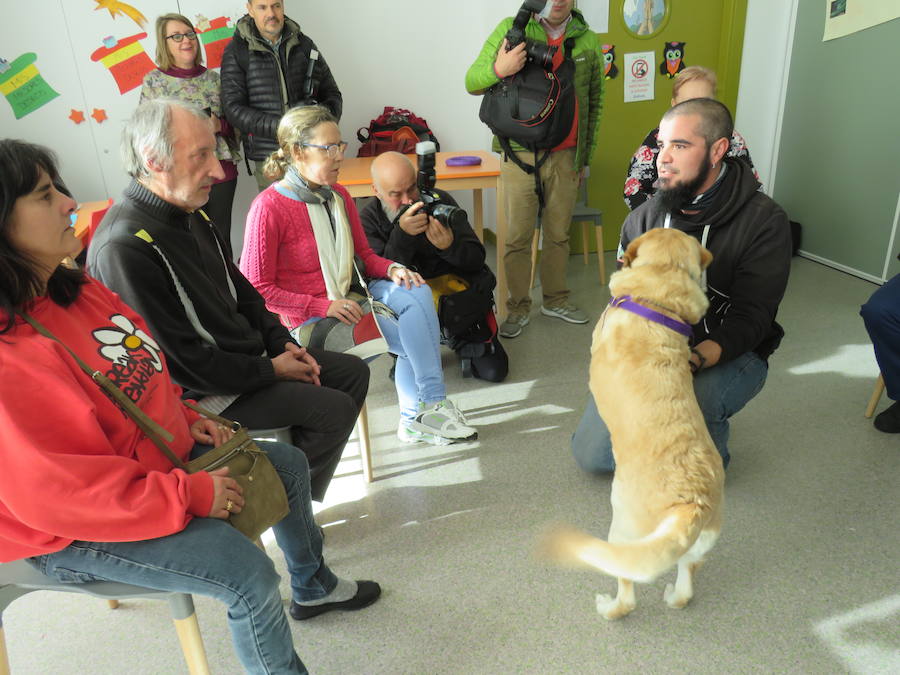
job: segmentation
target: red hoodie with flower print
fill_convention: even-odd
[[[165,536],[182,530],[194,516],[208,516],[213,496],[212,478],[204,472],[190,475],[178,469],[100,389],[62,346],[40,334],[19,319],[10,333],[0,336],[0,530],[0,563],[61,550],[73,541],[135,541]],[[113,293],[94,280],[87,281],[75,303],[64,309],[45,296],[26,309],[92,368],[106,373],[141,409],[175,437],[169,446],[178,458],[187,458],[194,443],[188,427],[199,416],[181,403],[181,389],[170,380],[163,355],[141,319]]]

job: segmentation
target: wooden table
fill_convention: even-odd
[[[435,163],[436,177],[436,187],[448,191],[472,189],[473,193],[473,226],[478,237],[483,241],[483,210],[482,189],[493,188],[497,190],[497,214],[496,221],[497,261],[496,265],[498,318],[505,319],[507,292],[503,256],[506,233],[506,221],[499,181],[500,159],[489,151],[459,151],[455,152],[438,152]],[[355,198],[373,196],[370,167],[374,158],[344,158],[337,181]],[[447,166],[446,158],[462,155],[479,156],[483,162],[477,166]],[[408,155],[414,166],[418,163],[415,155]]]

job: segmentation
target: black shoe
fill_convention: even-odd
[[[354,597],[346,601],[326,603],[312,606],[300,605],[292,600],[289,612],[292,618],[299,621],[308,619],[333,610],[340,610],[349,611],[362,609],[374,603],[379,597],[381,593],[380,585],[373,581],[357,580],[358,590]]]
[[[874,418],[874,424],[875,428],[886,433],[900,433],[900,401],[898,401]]]

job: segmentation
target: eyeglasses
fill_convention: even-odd
[[[344,153],[349,143],[342,141],[341,142],[325,145],[306,143],[302,143],[300,147],[314,147],[325,151],[328,157],[333,159]]]
[[[197,39],[197,34],[194,32],[188,32],[183,34],[177,33],[167,36],[166,35],[166,39],[175,41],[177,43],[181,43],[185,37],[186,38],[193,41]]]

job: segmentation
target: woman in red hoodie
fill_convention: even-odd
[[[65,192],[52,155],[45,149],[19,141],[0,139],[0,427],[3,431],[0,459],[0,563],[22,559],[53,578],[68,582],[104,579],[164,590],[213,596],[225,603],[236,652],[247,672],[306,673],[295,651],[279,593],[279,577],[267,555],[226,522],[230,512],[240,511],[244,503],[240,488],[225,469],[188,474],[174,466],[81,368],[61,344],[41,335],[19,315],[28,314],[95,369],[105,373],[150,417],[172,433],[171,451],[185,461],[225,441],[230,433],[182,405],[180,389],[170,380],[164,357],[141,318],[100,283],[59,262],[81,248],[69,223],[76,204]],[[308,464],[302,452],[281,443],[261,443],[284,481],[292,510],[274,529],[291,577],[291,615],[300,620],[334,609],[358,609],[376,600],[381,590],[375,582],[338,580],[322,559],[322,539],[311,510]]]

